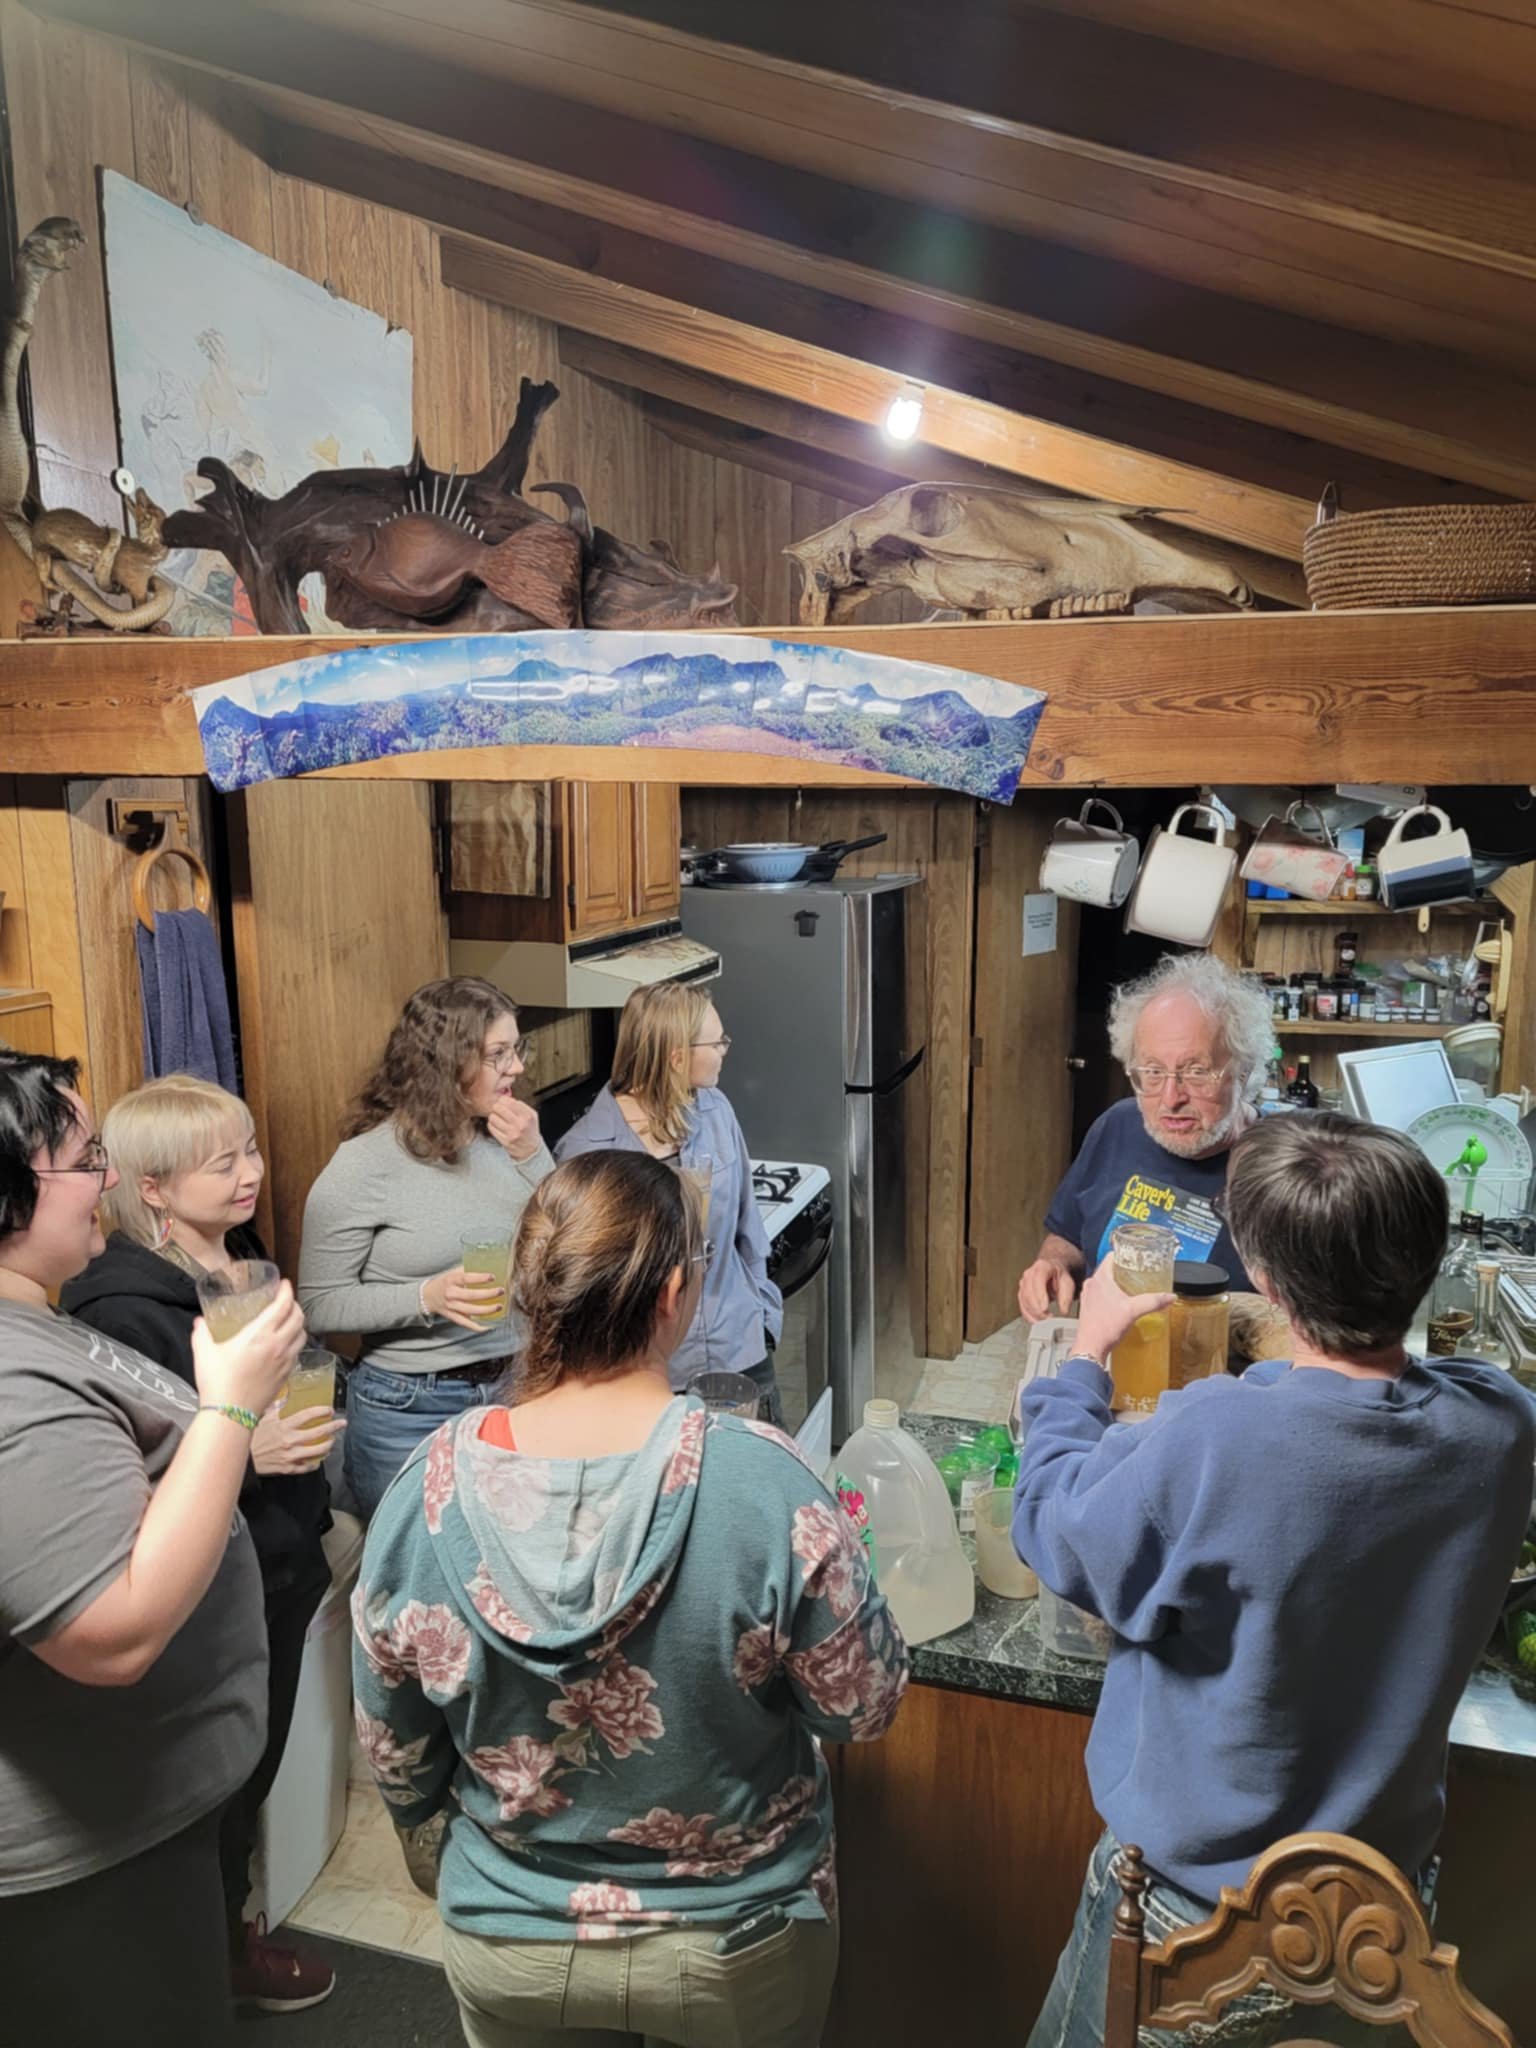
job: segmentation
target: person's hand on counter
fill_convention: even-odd
[[[1027,1324],[1070,1313],[1077,1296],[1083,1261],[1081,1251],[1063,1238],[1047,1236],[1036,1259],[1024,1272],[1019,1283],[1018,1297],[1021,1314]]]
[[[539,1151],[542,1141],[537,1112],[533,1107],[508,1094],[497,1096],[487,1116],[487,1126],[490,1134],[515,1161],[525,1162],[535,1157]]]
[[[1105,1367],[1113,1347],[1123,1339],[1140,1317],[1168,1309],[1176,1298],[1170,1293],[1152,1293],[1130,1296],[1121,1291],[1114,1278],[1112,1261],[1104,1260],[1082,1289],[1077,1338],[1071,1356],[1090,1358]]]

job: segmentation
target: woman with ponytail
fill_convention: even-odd
[[[543,2048],[569,2030],[581,2043],[733,2041],[743,2048],[816,2048],[837,1959],[831,1797],[821,1741],[874,1740],[891,1724],[907,1679],[907,1656],[848,1518],[782,1435],[673,1391],[671,1367],[697,1310],[705,1248],[697,1207],[675,1172],[640,1149],[591,1152],[561,1166],[531,1194],[515,1246],[512,1288],[527,1334],[505,1402],[446,1423],[397,1476],[371,1524],[356,1600],[354,1672],[361,1742],[397,1826],[409,1834],[446,1817],[435,1888],[445,1923],[444,1958],[470,2048]]]

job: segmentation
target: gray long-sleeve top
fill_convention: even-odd
[[[422,1281],[461,1264],[461,1236],[515,1234],[525,1203],[555,1163],[544,1144],[529,1161],[516,1161],[490,1136],[478,1133],[452,1163],[416,1160],[402,1145],[389,1121],[342,1143],[314,1183],[306,1203],[298,1284],[299,1302],[313,1331],[362,1335],[365,1354],[392,1371],[424,1374],[504,1356],[516,1348],[516,1326],[503,1322],[473,1333],[446,1319],[426,1317],[419,1306]]]
[[[694,1373],[705,1370],[740,1371],[761,1361],[766,1353],[765,1331],[777,1344],[783,1321],[782,1294],[766,1273],[769,1243],[753,1193],[750,1160],[738,1120],[724,1093],[715,1087],[695,1091],[690,1128],[676,1161],[683,1168],[709,1168],[711,1177],[707,1234],[715,1243],[694,1321],[669,1364],[673,1388],[685,1388]],[[610,1086],[605,1084],[589,1110],[558,1143],[560,1161],[607,1146],[643,1152],[646,1148],[624,1118]]]

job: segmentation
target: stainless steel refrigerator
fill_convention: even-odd
[[[925,884],[913,874],[805,885],[692,887],[682,891],[682,929],[718,951],[723,969],[714,996],[733,1046],[721,1078],[754,1156],[820,1163],[831,1174],[834,1234],[829,1270],[830,1363],[838,1441],[860,1424],[865,1400],[882,1394],[908,1407],[920,1378],[926,1319],[927,1076]]]

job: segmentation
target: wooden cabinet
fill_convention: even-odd
[[[676,784],[641,784],[633,787],[633,901],[638,916],[650,919],[676,913],[679,906],[680,791]]]
[[[676,784],[569,783],[454,784],[449,801],[453,936],[566,943],[677,917],[679,909],[680,802]]]

